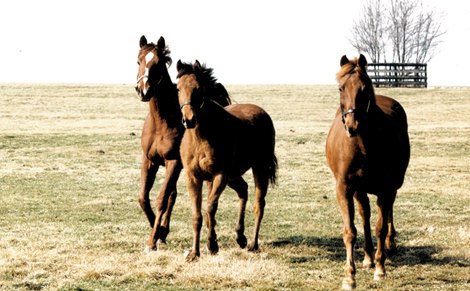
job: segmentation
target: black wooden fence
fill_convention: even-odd
[[[368,74],[372,81],[375,87],[402,87],[423,88],[427,88],[427,64],[413,63],[370,63],[368,66]]]

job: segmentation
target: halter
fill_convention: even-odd
[[[192,106],[191,103],[191,101],[189,100],[188,100],[184,101],[184,102],[180,104],[180,110],[182,110],[184,106]],[[202,109],[205,104],[205,99],[207,98],[203,98],[203,101],[200,106],[199,109]]]
[[[357,112],[357,109],[355,108],[350,108],[345,111],[344,112],[341,108],[342,118],[342,122],[345,123],[345,117],[349,114],[353,114]],[[367,106],[365,113],[367,113],[369,112],[370,104],[371,103],[370,98],[369,98]]]

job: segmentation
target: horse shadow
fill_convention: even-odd
[[[294,263],[306,263],[318,260],[328,260],[337,262],[341,262],[345,261],[346,257],[343,241],[341,236],[335,237],[321,237],[296,235],[294,236],[282,237],[267,243],[270,248],[299,247],[308,247],[313,249],[312,254],[302,256],[292,255],[289,260]],[[432,245],[408,245],[406,241],[398,241],[398,250],[397,254],[387,259],[393,264],[398,267],[403,266],[426,265],[431,265],[440,266],[444,265],[462,267],[470,267],[470,263],[465,257],[451,256],[440,256],[439,254],[443,251],[443,247]],[[355,246],[355,261],[363,259],[363,250],[364,240],[359,236]],[[374,247],[377,243],[373,237]]]

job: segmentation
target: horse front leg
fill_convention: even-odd
[[[177,197],[177,182],[182,169],[182,165],[180,161],[176,161],[172,160],[173,161],[167,161],[167,170],[166,174],[169,178],[168,179],[168,183],[166,189],[165,196],[168,197],[166,202],[167,206],[164,215],[162,223],[158,233],[157,232],[158,238],[158,242],[166,243],[166,238],[170,230],[170,223],[172,211]]]
[[[239,201],[238,222],[236,227],[237,239],[236,238],[237,243],[243,250],[247,245],[247,239],[244,233],[245,228],[244,223],[246,206],[248,198],[248,185],[242,177],[237,178],[228,182],[229,187],[235,190],[240,200]]]
[[[382,196],[378,196],[377,200],[377,204],[378,208],[376,230],[377,244],[377,248],[375,258],[376,269],[374,273],[374,280],[381,280],[386,277],[385,264],[386,257],[385,248],[385,241],[388,235],[388,219],[390,212],[393,207],[393,203],[396,195],[396,191],[392,192],[382,193]]]
[[[156,216],[151,235],[147,243],[146,251],[157,250],[157,241],[164,241],[168,232],[168,225],[162,225],[162,221],[163,215],[167,212],[169,204],[169,198],[171,195],[175,195],[176,189],[176,184],[182,167],[180,162],[177,160],[173,160],[169,161],[166,161],[166,165],[165,178],[156,201]],[[168,212],[166,220],[169,220]],[[171,204],[171,209],[173,206]]]
[[[373,267],[373,263],[372,259],[373,253],[373,245],[371,236],[371,232],[370,219],[371,215],[370,202],[366,192],[356,192],[354,195],[358,205],[358,212],[362,219],[363,224],[364,236],[365,241],[364,244],[364,254],[363,267],[369,269]]]
[[[201,206],[202,202],[202,180],[196,178],[192,176],[187,172],[187,187],[191,201],[192,207],[192,214],[193,236],[193,242],[191,251],[186,255],[186,261],[189,262],[196,260],[200,255],[200,235],[202,224]]]
[[[346,257],[345,276],[342,282],[342,288],[346,290],[350,290],[356,288],[356,281],[355,279],[356,269],[354,261],[354,246],[356,242],[357,232],[354,223],[354,201],[353,196],[354,192],[350,190],[347,190],[348,188],[345,182],[338,181],[336,191],[337,199],[340,209],[342,215],[343,225],[343,241],[345,246],[346,252]]]
[[[155,223],[155,215],[152,209],[149,197],[149,194],[154,184],[155,179],[159,166],[149,160],[145,154],[144,154],[142,158],[141,171],[140,188],[139,197],[138,201],[140,206],[144,212],[148,220],[151,228]]]
[[[218,205],[218,201],[222,192],[225,188],[227,184],[227,176],[223,174],[219,174],[214,176],[210,193],[209,192],[207,200],[206,219],[206,223],[208,230],[208,240],[207,247],[210,253],[214,254],[218,253],[219,247],[218,248],[217,235],[215,229],[216,222],[215,215],[217,211]]]

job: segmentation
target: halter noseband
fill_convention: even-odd
[[[353,114],[357,112],[357,109],[355,108],[350,108],[345,111],[344,112],[341,108],[342,118],[342,122],[345,123],[345,117],[349,114]],[[370,104],[371,102],[369,98],[367,106],[365,113],[367,113],[369,112]]]

